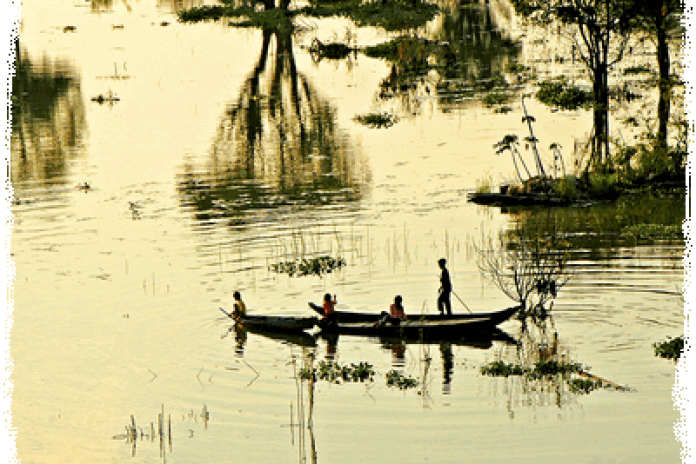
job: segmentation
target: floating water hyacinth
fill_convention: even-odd
[[[291,261],[282,262],[270,265],[270,270],[280,273],[285,273],[292,277],[297,276],[317,275],[321,277],[323,274],[327,274],[346,265],[345,260],[339,257],[335,258],[328,256],[321,256],[312,258],[301,258]]]
[[[398,117],[392,114],[387,112],[381,113],[370,113],[363,115],[357,115],[352,119],[355,121],[371,128],[388,128],[394,125],[398,121]]]

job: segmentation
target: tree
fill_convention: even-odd
[[[673,84],[670,74],[670,58],[669,41],[683,34],[683,28],[680,21],[684,11],[684,3],[680,0],[643,0],[636,3],[637,13],[637,27],[650,34],[655,41],[659,75],[658,80],[659,95],[658,110],[658,131],[656,135],[656,140],[658,147],[667,148],[668,125],[670,113],[671,99],[671,91]]]
[[[570,27],[570,37],[584,64],[590,73],[592,81],[593,131],[591,146],[590,166],[604,168],[610,159],[609,138],[609,85],[608,78],[611,67],[622,59],[628,42],[633,19],[635,19],[634,3],[630,0],[512,0],[517,12],[537,23],[547,25],[555,21]]]

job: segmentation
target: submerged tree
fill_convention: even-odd
[[[628,43],[635,13],[635,3],[631,0],[512,0],[516,10],[524,16],[544,25],[548,25],[555,21],[570,27],[570,38],[582,61],[590,73],[592,82],[593,134],[591,140],[591,152],[590,165],[603,169],[610,160],[609,135],[609,72],[613,65],[622,59]]]
[[[523,307],[517,316],[521,319],[545,320],[552,308],[546,304],[554,300],[561,289],[571,278],[571,273],[568,267],[569,254],[555,239],[553,235],[549,236],[541,235],[533,236],[517,231],[501,237],[497,241],[489,237],[487,241],[475,247],[477,264],[481,273],[507,296]]]
[[[681,21],[684,10],[684,3],[680,0],[645,0],[636,2],[637,14],[637,27],[646,32],[654,39],[656,46],[656,56],[659,74],[658,79],[659,96],[658,109],[658,130],[656,136],[657,145],[663,149],[667,149],[668,125],[669,121],[673,80],[670,69],[671,62],[670,57],[670,42],[682,36],[684,31]]]
[[[320,206],[331,204],[349,205],[361,199],[363,187],[369,178],[369,171],[360,154],[349,142],[348,134],[337,126],[335,110],[329,102],[323,99],[303,74],[298,71],[293,52],[291,26],[287,20],[276,27],[263,27],[261,50],[257,64],[243,85],[238,99],[228,107],[222,118],[205,165],[202,170],[191,165],[181,188],[186,201],[195,204],[203,220],[213,215],[231,218],[246,223],[248,214],[287,208]]]

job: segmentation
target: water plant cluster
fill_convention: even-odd
[[[349,365],[340,365],[337,361],[319,361],[318,367],[304,367],[299,372],[300,379],[313,381],[322,380],[332,383],[337,384],[345,382],[373,382],[375,373],[372,365],[366,362],[361,362],[357,364],[352,363]]]
[[[675,361],[679,359],[684,350],[685,344],[685,340],[683,336],[673,338],[669,338],[665,341],[653,344],[655,355],[664,358],[675,360]]]
[[[303,380],[309,380],[313,381],[322,380],[333,384],[366,382],[370,383],[374,382],[375,371],[372,365],[366,362],[354,363],[343,365],[334,361],[325,361],[321,360],[317,367],[303,367],[298,373],[298,377]],[[418,386],[418,381],[412,377],[404,375],[396,370],[392,369],[385,374],[386,385],[391,388],[397,388],[400,390],[406,390]]]
[[[628,226],[621,232],[627,237],[637,240],[645,241],[660,240],[684,240],[684,234],[681,225],[677,224],[668,225],[660,224],[636,224],[634,225]]]
[[[551,359],[538,361],[530,368],[518,364],[508,363],[498,360],[485,365],[480,368],[481,373],[488,376],[499,377],[522,376],[531,380],[540,380],[557,376],[563,376],[566,380],[572,392],[578,394],[586,394],[594,390],[610,386],[598,378],[586,378],[587,374],[585,374],[581,364],[563,362]],[[581,378],[566,378],[573,374],[585,376]],[[621,387],[613,386],[618,389],[622,389]]]
[[[418,387],[418,381],[412,377],[406,376],[396,370],[392,369],[385,374],[386,381],[386,385],[393,388],[397,388],[400,390],[406,390],[412,388]]]
[[[274,264],[269,267],[273,272],[288,274],[290,277],[314,275],[321,277],[322,275],[330,273],[346,265],[346,261],[342,257],[335,258],[327,255],[318,257],[308,258],[303,257],[292,261],[286,261]]]
[[[535,96],[541,102],[549,106],[565,110],[574,110],[582,108],[585,109],[589,108],[592,102],[592,93],[579,87],[568,84],[564,78],[543,81],[538,83],[539,88]]]
[[[398,117],[388,112],[382,112],[380,113],[370,113],[363,115],[357,115],[352,119],[359,123],[367,126],[371,128],[388,128],[394,125],[398,121]]]

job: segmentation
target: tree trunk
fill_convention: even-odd
[[[658,86],[659,90],[658,115],[658,124],[657,141],[659,147],[667,148],[668,122],[670,113],[671,93],[670,68],[670,62],[669,49],[667,39],[667,33],[663,18],[660,18],[657,25],[657,55],[659,74]]]
[[[608,83],[608,68],[606,60],[597,55],[593,61],[593,73],[594,77],[593,82],[593,131],[591,160],[593,160],[594,167],[600,168],[604,168],[606,163],[609,159],[609,141],[608,132],[609,128],[608,119],[609,100]]]

